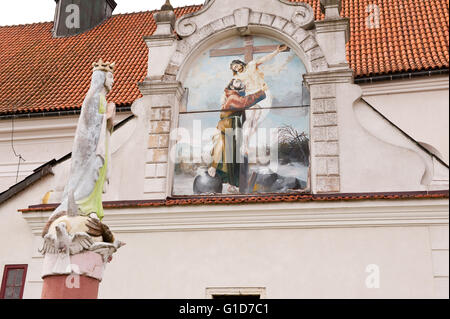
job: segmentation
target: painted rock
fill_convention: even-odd
[[[196,177],[194,181],[193,188],[194,194],[199,194],[222,193],[222,188],[223,186],[221,178],[216,173],[215,177],[211,177],[206,170],[204,171],[199,173]]]

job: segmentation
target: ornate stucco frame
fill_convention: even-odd
[[[327,60],[328,53],[321,47],[314,21],[314,12],[308,4],[277,0],[265,1],[251,0],[233,1],[227,6],[221,1],[215,0],[209,2],[199,11],[182,17],[175,22],[175,30],[182,39],[174,40],[170,55],[165,60],[166,67],[164,73],[159,75],[154,74],[140,87],[144,94],[168,94],[161,91],[164,87],[173,87],[171,107],[171,115],[170,132],[178,128],[178,117],[183,97],[183,83],[193,62],[204,50],[229,37],[252,34],[272,38],[287,44],[299,57],[305,66],[307,73],[304,77],[305,82],[310,89],[311,97],[310,129],[311,133],[310,191],[314,193],[339,192],[340,188],[339,169],[339,154],[337,120],[336,83],[340,83],[344,77],[349,83],[352,79],[352,72],[343,65],[336,75],[335,65],[331,66]],[[164,183],[166,196],[172,196],[174,162],[167,155],[167,173]],[[176,142],[172,139],[164,149],[170,150]],[[168,39],[174,36],[167,34]],[[330,77],[337,79],[330,81]],[[165,197],[160,192],[161,198]]]

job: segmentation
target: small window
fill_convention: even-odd
[[[25,281],[27,270],[28,265],[6,265],[4,271],[1,288],[0,295],[0,299],[22,299],[24,290]]]
[[[206,298],[209,299],[227,300],[230,299],[255,300],[264,299],[266,298],[266,288],[247,288],[237,287],[235,288],[206,288]]]

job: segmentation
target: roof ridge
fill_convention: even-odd
[[[25,27],[33,26],[36,25],[54,23],[54,21],[43,21],[41,22],[26,23],[7,25],[0,25],[0,29],[3,28]],[[136,14],[153,13],[154,13],[162,10],[159,9],[155,9],[151,10],[145,10],[129,12],[120,13],[112,14],[112,16],[108,19],[118,16],[132,15]],[[179,10],[187,8],[197,7],[201,7],[204,5],[199,4],[197,5],[187,5],[178,7],[174,7],[174,10]],[[107,18],[105,21],[108,20]]]

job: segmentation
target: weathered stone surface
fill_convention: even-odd
[[[313,72],[315,72],[326,71],[328,68],[328,64],[325,57],[324,57],[311,61],[311,67]]]
[[[328,140],[327,131],[327,127],[313,127],[312,130],[312,138],[313,142],[322,141],[326,141]]]
[[[314,60],[319,58],[324,57],[324,55],[320,47],[318,46],[317,46],[307,52],[306,55],[310,60]]]
[[[157,133],[155,134],[162,133],[169,133],[170,129],[170,121],[151,121],[151,133]]]
[[[318,176],[321,175],[328,175],[327,164],[327,158],[323,158],[317,157],[315,160],[314,164],[315,164],[316,173]]]
[[[169,75],[177,75],[179,68],[179,66],[174,64],[170,63],[166,69],[165,73]]]
[[[156,169],[156,176],[159,177],[165,177],[167,176],[168,164],[157,164]]]
[[[312,113],[325,113],[336,112],[337,110],[336,104],[336,100],[334,99],[316,99],[311,102]]]
[[[273,27],[279,30],[283,30],[284,26],[286,25],[288,21],[285,19],[278,16],[276,16],[272,24]]]
[[[180,52],[183,56],[186,56],[191,50],[192,49],[188,42],[185,40],[181,40],[180,42],[179,40],[176,51]]]
[[[147,163],[167,163],[168,159],[168,150],[167,148],[165,149],[148,149],[147,154]]]
[[[187,43],[191,48],[195,48],[195,47],[203,38],[202,33],[201,35],[198,31],[191,35],[187,38],[185,40]]]
[[[313,122],[313,126],[332,126],[337,125],[338,121],[337,120],[337,113],[325,113],[321,114],[314,114],[312,117]]]
[[[236,25],[235,24],[234,16],[232,15],[228,15],[230,16],[227,16],[222,19],[225,27],[226,28]]]
[[[315,155],[318,156],[338,156],[339,154],[339,148],[338,143],[334,142],[316,142],[315,147]]]
[[[301,43],[308,37],[308,33],[304,30],[301,28],[297,28],[295,33],[293,34],[293,38],[297,43]]]
[[[145,175],[147,177],[156,177],[156,164],[146,164]]]
[[[330,175],[339,175],[339,158],[337,157],[329,157],[331,158],[327,158],[327,174]]]
[[[326,127],[327,133],[327,137],[328,141],[338,141],[339,136],[338,135],[338,126],[329,126],[331,127]]]
[[[305,52],[306,52],[317,46],[319,46],[318,45],[314,37],[309,35],[300,43],[300,45]]]
[[[261,13],[259,12],[252,12],[250,13],[249,22],[251,24],[260,24],[261,17]]]
[[[201,39],[205,38],[214,33],[215,31],[212,26],[211,24],[207,24],[198,30],[197,32]]]
[[[311,97],[313,99],[334,98],[336,95],[336,86],[333,84],[321,84],[319,85],[312,85],[310,89]]]
[[[225,29],[225,25],[223,21],[223,19],[218,19],[210,24],[212,28],[214,33],[217,32],[221,31],[221,30]]]
[[[177,51],[175,51],[171,58],[171,63],[175,65],[180,66],[182,63],[185,57],[181,52]]]
[[[275,17],[275,16],[269,14],[263,13],[262,13],[261,17],[260,24],[264,25],[268,25],[271,26],[273,21],[274,21]]]
[[[291,22],[287,22],[287,23],[284,27],[283,31],[287,34],[292,36],[299,28],[299,26]]]
[[[168,95],[152,95],[151,98],[151,102],[150,102],[153,108],[164,107],[170,107],[174,102],[174,98]]]
[[[165,192],[166,184],[166,178],[153,178],[151,179],[146,179],[144,183],[144,192],[147,193],[160,193]]]
[[[320,193],[339,192],[340,188],[340,178],[338,177],[318,176],[316,180],[317,183],[316,188],[317,192]]]
[[[249,21],[250,9],[246,8],[241,8],[234,11],[234,15],[236,27],[240,28],[247,27],[249,23]]]
[[[169,134],[151,134],[149,137],[149,141],[148,148],[167,148],[169,145]]]

